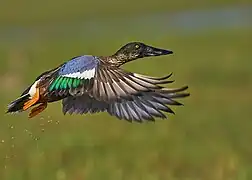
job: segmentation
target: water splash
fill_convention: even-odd
[[[7,165],[11,159],[15,158],[16,157],[18,156],[15,153],[15,146],[16,148],[15,141],[16,137],[12,134],[14,133],[13,131],[15,127],[13,126],[15,125],[8,125],[9,133],[10,137],[6,139],[2,139],[0,142],[0,146],[3,151],[2,153],[5,154],[2,159],[3,163],[4,169],[7,169],[8,166]]]
[[[32,138],[33,140],[37,141],[41,138],[35,135],[33,134],[35,133],[33,133],[27,129],[25,129],[24,132],[28,134],[28,136]]]
[[[0,159],[2,166],[2,168],[7,169],[13,159],[17,157],[18,153],[17,151],[19,147],[19,144],[23,144],[19,142],[19,139],[20,133],[25,133],[26,136],[34,142],[35,140],[36,145],[34,144],[35,145],[38,152],[39,156],[43,156],[45,153],[41,145],[41,141],[46,134],[45,134],[51,127],[51,131],[55,126],[55,125],[59,125],[61,121],[55,121],[50,117],[52,116],[48,116],[46,117],[42,117],[38,120],[34,122],[36,123],[31,127],[28,127],[19,129],[17,128],[21,126],[15,127],[14,125],[10,124],[7,125],[9,131],[8,132],[9,137],[0,138],[0,148],[2,156]]]

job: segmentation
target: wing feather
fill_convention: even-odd
[[[105,63],[101,61],[98,66],[94,79],[94,85],[88,94],[96,99],[100,101],[107,101],[105,102],[115,101],[122,98],[130,100],[133,96],[143,92],[151,92],[155,90],[161,89],[163,88],[160,84],[172,83],[174,81],[170,81],[166,80],[172,75],[170,74],[167,76],[159,78],[156,77],[146,76],[134,73],[128,72],[120,68]]]
[[[182,105],[178,102],[173,99],[173,98],[190,96],[189,94],[183,91],[187,88],[180,88],[181,90],[176,93],[170,92],[162,89],[150,92],[143,92],[137,95],[131,95],[129,99],[117,99],[109,102],[101,101],[87,95],[76,97],[71,96],[64,99],[63,102],[63,113],[65,114],[67,113],[72,114],[73,112],[81,114],[91,112],[89,113],[102,112],[107,112],[111,115],[116,117],[119,119],[124,119],[131,122],[132,121],[142,122],[144,120],[149,120],[154,121],[154,118],[161,118],[163,119],[167,117],[166,113],[174,114],[174,111],[169,107],[175,105]]]

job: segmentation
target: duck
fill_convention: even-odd
[[[105,112],[119,119],[123,119],[132,122],[155,121],[156,118],[166,119],[169,116],[166,114],[175,114],[171,107],[172,106],[184,105],[176,99],[186,97],[191,94],[187,92],[188,86],[184,86],[177,88],[169,88],[165,86],[175,81],[169,79],[172,73],[162,77],[149,76],[124,70],[121,66],[131,61],[143,58],[157,56],[161,56],[173,54],[173,51],[155,47],[139,42],[130,42],[118,49],[113,55],[107,56],[82,55],[74,57],[53,69],[47,71],[38,76],[30,86],[15,100],[8,105],[7,113],[19,113],[31,109],[27,118],[32,118],[36,116],[46,109],[48,104],[59,101],[62,101],[62,111],[64,115],[69,114],[81,114]]]

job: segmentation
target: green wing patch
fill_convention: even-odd
[[[53,81],[49,87],[49,91],[58,90],[66,89],[71,88],[75,88],[79,86],[82,82],[82,80],[81,79],[66,77],[58,76],[60,77],[58,77]]]

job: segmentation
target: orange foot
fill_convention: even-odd
[[[39,90],[40,89],[36,88],[36,92],[34,96],[33,96],[31,100],[27,101],[24,105],[23,110],[25,111],[26,110],[36,103],[39,99]]]
[[[40,113],[46,109],[47,105],[47,103],[42,103],[44,104],[41,104],[38,106],[32,109],[29,115],[29,118],[32,118]]]

